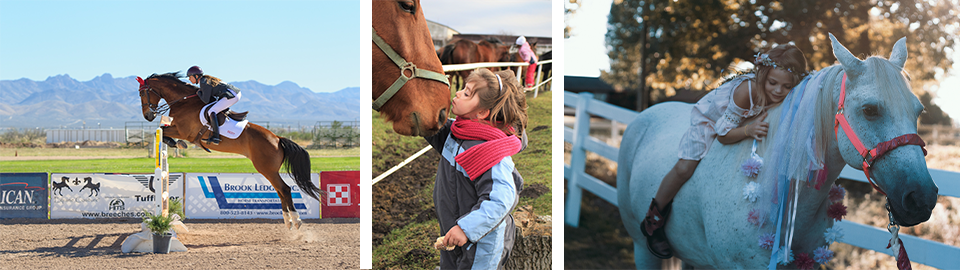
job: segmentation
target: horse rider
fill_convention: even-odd
[[[239,101],[241,97],[240,89],[223,82],[218,78],[208,75],[204,75],[202,69],[198,66],[192,66],[187,70],[187,75],[191,83],[199,85],[199,89],[196,95],[205,103],[215,102],[207,112],[207,119],[212,131],[210,137],[204,140],[209,144],[218,145],[221,141],[219,137],[219,128],[220,124],[216,116],[219,113],[228,109]]]

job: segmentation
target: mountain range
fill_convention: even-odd
[[[16,80],[0,80],[0,127],[33,128],[97,128],[122,128],[132,122],[145,122],[141,112],[141,105],[137,90],[139,86],[135,76],[115,78],[108,72],[89,81],[79,81],[67,75],[52,76],[40,82],[24,78]],[[292,125],[298,123],[310,125],[317,121],[356,121],[360,118],[361,93],[359,87],[349,87],[330,93],[315,92],[287,80],[274,86],[252,81],[229,82],[243,91],[242,100],[231,108],[235,111],[250,111],[248,118],[253,122],[266,122],[282,125]]]

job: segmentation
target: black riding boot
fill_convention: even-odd
[[[210,125],[211,133],[210,137],[204,140],[209,144],[217,145],[221,142],[220,138],[219,129],[219,124],[216,112],[213,114],[208,114],[208,122]]]

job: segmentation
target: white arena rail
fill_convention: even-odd
[[[619,149],[589,135],[591,116],[607,119],[622,123],[630,123],[639,113],[593,99],[593,93],[575,93],[564,91],[564,106],[575,108],[575,123],[573,128],[564,127],[564,142],[571,143],[572,148],[570,165],[564,165],[564,177],[567,181],[567,199],[565,205],[565,224],[574,227],[578,227],[582,192],[586,190],[618,207],[616,189],[600,180],[588,175],[585,171],[586,151],[593,152],[613,161],[617,161]],[[901,233],[899,237],[903,242],[911,261],[933,267],[944,269],[960,267],[960,247],[953,246]],[[891,235],[887,230],[859,223],[844,220],[834,224],[846,234],[840,242],[892,256],[892,250],[885,248]],[[940,196],[960,197],[960,172],[956,172],[936,169],[928,169],[931,176],[938,186]],[[855,181],[868,182],[862,172],[848,166],[840,173],[840,178]],[[896,263],[891,256],[891,263]]]

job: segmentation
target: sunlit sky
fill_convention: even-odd
[[[506,34],[551,37],[551,0],[498,0],[476,1],[426,0],[421,0],[421,4],[425,17],[430,20],[446,25],[464,34]]]
[[[368,83],[361,75],[369,63],[358,61],[360,54],[369,54],[369,21],[362,21],[361,10],[359,1],[352,0],[330,1],[285,0],[275,1],[55,1],[44,0],[20,1],[2,0],[0,4],[0,80],[13,80],[23,78],[42,81],[51,76],[66,74],[80,81],[87,81],[108,72],[114,77],[139,76],[175,71],[186,71],[191,65],[200,65],[206,73],[228,81],[255,80],[270,86],[289,80],[316,92],[336,91],[348,87],[358,87]]]
[[[572,28],[572,37],[564,41],[565,51],[565,75],[595,77],[600,76],[600,70],[609,70],[609,61],[605,41],[605,35],[607,28],[608,16],[612,0],[592,0],[590,1],[582,1],[582,6],[573,14],[566,17],[567,22]],[[956,123],[960,123],[960,82],[960,40],[956,40],[955,46],[952,54],[953,64],[952,69],[942,77],[939,89],[935,91],[936,98],[932,101],[942,108]]]

